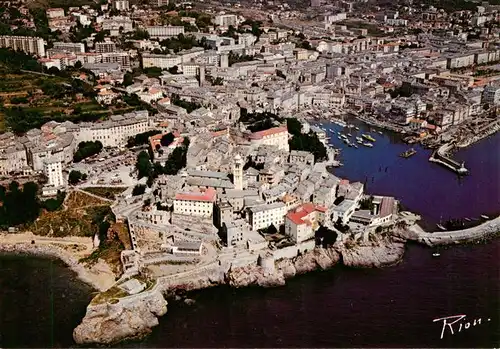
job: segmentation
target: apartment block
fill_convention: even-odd
[[[116,45],[114,42],[110,41],[106,41],[102,42],[96,42],[95,45],[95,51],[98,53],[109,53],[116,52]]]
[[[44,39],[36,37],[18,36],[0,36],[0,48],[10,48],[13,50],[20,50],[26,53],[44,57],[46,53],[45,52]]]
[[[149,34],[151,38],[166,38],[178,36],[180,34],[184,34],[185,31],[183,26],[149,26],[145,28],[146,30]]]
[[[55,42],[53,46],[54,51],[55,50],[62,51],[66,51],[76,53],[85,53],[85,45],[82,43],[73,43],[59,42]]]

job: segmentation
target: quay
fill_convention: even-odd
[[[453,148],[453,144],[449,143],[443,145],[434,151],[429,159],[429,161],[433,162],[438,163],[450,169],[460,175],[467,175],[469,171],[465,168],[464,163],[459,163],[445,154]]]

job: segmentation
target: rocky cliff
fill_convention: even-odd
[[[344,246],[337,248],[342,257],[343,264],[350,267],[380,267],[389,266],[398,263],[403,257],[405,250],[405,245],[403,241],[399,239],[393,238],[370,244],[360,245],[350,248]]]
[[[167,311],[167,302],[159,291],[150,291],[134,296],[120,299],[118,303],[114,304],[107,303],[94,305],[92,303],[87,307],[87,312],[80,325],[74,329],[73,335],[75,342],[79,344],[90,344],[94,343],[107,344],[114,343],[129,338],[140,336],[149,333],[153,327],[158,325],[158,317],[164,315]]]

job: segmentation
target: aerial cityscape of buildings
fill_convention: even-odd
[[[339,166],[338,151],[328,141],[336,136],[351,147],[373,147],[375,139],[369,135],[349,140],[350,118],[356,118],[372,126],[399,132],[406,143],[420,143],[436,150],[430,159],[464,175],[467,164],[455,162],[449,154],[453,148],[466,146],[500,129],[500,6],[482,2],[468,8],[452,10],[409,2],[384,8],[365,1],[335,1],[313,0],[306,5],[275,1],[258,1],[223,5],[216,2],[182,3],[160,0],[135,5],[126,0],[116,0],[88,5],[46,9],[42,14],[48,32],[41,32],[40,23],[24,1],[12,1],[20,12],[20,20],[14,20],[12,14],[0,14],[13,33],[0,35],[0,48],[32,55],[39,66],[36,77],[64,76],[67,85],[84,84],[89,91],[76,93],[64,108],[70,109],[62,119],[45,117],[38,127],[20,131],[7,122],[0,139],[0,175],[5,183],[12,180],[25,182],[42,178],[41,197],[50,198],[62,192],[101,187],[125,189],[111,204],[114,217],[127,226],[132,248],[121,250],[122,280],[144,273],[160,279],[181,272],[195,272],[215,263],[243,266],[251,264],[269,265],[269,260],[292,258],[323,243],[316,234],[321,228],[336,234],[336,243],[364,240],[407,219],[396,197],[365,194],[365,184],[334,176],[329,168]],[[90,120],[75,119],[84,108],[71,105],[75,100],[88,98],[110,114]],[[26,102],[12,100],[19,95],[0,90],[6,114],[29,105],[45,91],[26,94]],[[334,122],[346,129],[342,135],[324,127],[327,122]],[[32,31],[32,35],[15,35],[21,24]],[[72,172],[83,176],[80,180],[72,180]],[[77,159],[75,153],[89,153]]]

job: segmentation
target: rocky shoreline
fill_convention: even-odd
[[[121,298],[113,304],[108,303],[96,305],[91,303],[87,308],[87,312],[81,323],[74,331],[74,341],[79,344],[110,344],[132,338],[141,337],[149,333],[153,327],[158,325],[158,317],[164,315],[167,311],[167,302],[165,298],[174,297],[180,293],[221,285],[228,285],[235,288],[252,286],[269,287],[284,286],[287,279],[316,270],[324,270],[329,269],[341,263],[349,267],[383,267],[395,264],[402,260],[405,250],[405,244],[399,238],[387,238],[383,242],[363,244],[349,248],[339,245],[329,248],[316,248],[290,259],[284,258],[266,265],[253,264],[239,267],[215,265],[203,270],[197,275],[178,278],[159,278],[151,290],[132,296]]]

